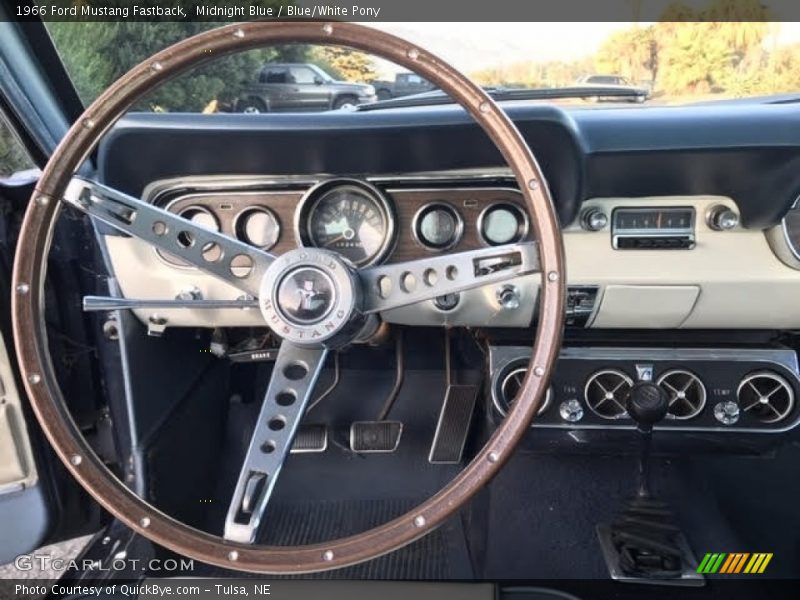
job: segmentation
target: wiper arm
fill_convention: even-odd
[[[646,91],[633,88],[616,88],[604,86],[571,86],[556,88],[509,88],[497,87],[484,89],[492,98],[499,101],[583,98],[636,98],[646,95]],[[356,106],[358,111],[368,111],[402,107],[427,106],[453,104],[452,98],[439,89],[429,92],[385,100]]]

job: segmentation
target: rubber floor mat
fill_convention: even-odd
[[[353,500],[316,503],[312,505],[270,506],[267,521],[258,543],[273,545],[299,545],[316,543],[363,531],[386,522],[413,508],[418,502],[398,500]],[[468,574],[463,572],[466,565],[469,572],[465,543],[460,526],[449,522],[428,535],[397,551],[362,564],[317,574],[310,577],[328,579],[366,579],[433,580],[461,578]]]

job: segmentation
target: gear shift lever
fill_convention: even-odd
[[[648,581],[659,580],[680,580],[684,583],[686,565],[692,564],[685,538],[674,522],[672,513],[668,506],[653,495],[650,486],[650,458],[653,426],[666,416],[669,402],[667,393],[651,381],[640,381],[631,388],[626,408],[629,415],[636,423],[641,443],[638,465],[638,480],[636,496],[627,501],[621,514],[611,526],[599,526],[598,531],[610,571],[618,570],[624,576]]]
[[[637,424],[637,429],[641,434],[641,451],[639,459],[639,475],[637,495],[642,498],[650,497],[650,471],[649,467],[653,425],[660,421],[666,416],[668,408],[668,396],[663,389],[651,382],[643,381],[635,384],[631,389],[627,405],[627,410],[629,414]]]

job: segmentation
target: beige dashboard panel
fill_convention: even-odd
[[[593,327],[612,328],[679,328],[690,314],[700,293],[700,286],[609,285],[605,288],[600,305],[593,323]]]
[[[582,230],[578,221],[565,230],[564,238],[567,257],[567,273],[570,285],[599,285],[601,295],[611,286],[681,286],[698,287],[700,291],[690,312],[678,326],[682,328],[776,329],[800,327],[800,272],[787,266],[773,252],[764,231],[738,227],[729,231],[715,231],[706,224],[706,214],[714,205],[724,205],[738,212],[735,203],[727,197],[697,195],[699,196],[592,199],[583,204],[583,209],[600,208],[610,216],[615,208],[639,206],[653,207],[692,206],[696,211],[695,246],[692,250],[617,250],[612,247],[610,226],[596,233]],[[649,309],[651,318],[668,321],[683,310],[687,300],[680,294],[674,297],[657,299],[658,307]],[[595,318],[590,327],[618,327],[601,318]]]
[[[583,209],[600,208],[610,216],[615,208],[626,206],[664,207],[691,206],[696,212],[695,247],[690,250],[617,250],[612,247],[610,227],[594,232],[583,230],[577,220],[563,230],[569,284],[598,286],[601,305],[589,327],[607,327],[751,328],[784,329],[800,327],[800,270],[789,267],[777,257],[764,232],[738,227],[730,231],[714,231],[706,223],[706,215],[713,206],[721,204],[737,210],[735,203],[729,197],[695,196],[593,199],[584,203]],[[206,299],[234,299],[242,295],[238,290],[192,268],[175,267],[165,264],[147,244],[134,239],[107,235],[105,239],[119,288],[127,298],[169,299],[184,291],[197,288]],[[457,315],[431,309],[430,302],[403,308],[383,316],[398,323],[425,325],[442,324],[484,326],[527,327],[535,305],[538,282],[535,278],[513,282],[524,290],[525,306],[506,314],[493,309],[495,288],[468,292]],[[158,311],[158,316],[167,319],[169,326],[264,326],[260,312],[254,309],[196,310]],[[145,322],[154,314],[137,310],[136,315]],[[640,294],[629,291],[630,287],[648,289]]]

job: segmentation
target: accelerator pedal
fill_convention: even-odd
[[[456,464],[461,462],[479,390],[478,386],[472,385],[449,384],[447,389],[429,455],[429,462],[433,464]]]
[[[398,448],[403,428],[402,422],[396,421],[356,421],[351,424],[350,433],[350,445],[353,452],[362,453],[394,453]]]
[[[299,427],[291,449],[291,454],[304,453],[319,453],[323,452],[327,449],[328,441],[328,428],[323,424],[304,424]]]

